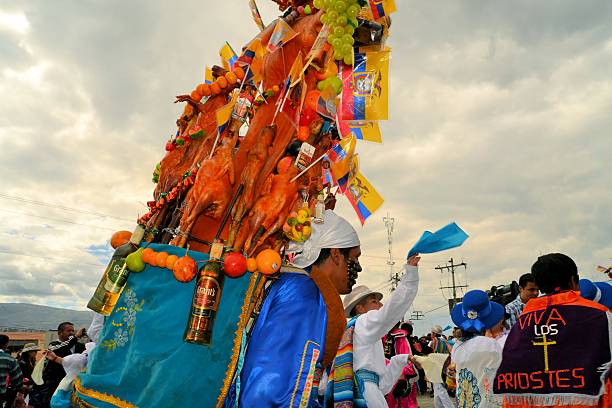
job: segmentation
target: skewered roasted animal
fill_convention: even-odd
[[[231,198],[235,175],[232,154],[238,135],[224,138],[211,158],[207,158],[202,161],[193,186],[189,191],[185,199],[184,210],[179,229],[186,234],[190,233],[198,217],[203,214],[215,219],[221,218]],[[173,245],[184,246],[187,240],[187,235],[179,235],[173,241]]]
[[[262,129],[258,141],[248,152],[246,165],[242,171],[240,184],[244,186],[243,192],[239,200],[236,205],[232,210],[232,222],[230,228],[228,240],[228,245],[232,246],[236,237],[240,223],[245,215],[251,208],[256,197],[254,186],[258,176],[268,156],[270,146],[275,137],[275,127],[269,126]]]
[[[191,117],[187,119],[183,114],[176,123],[181,122],[179,125],[179,131],[182,127],[181,135],[186,135],[193,126],[198,125],[205,131],[206,137],[196,140],[191,141],[188,145],[175,149],[167,153],[160,163],[160,176],[153,197],[158,198],[161,193],[171,190],[181,179],[184,174],[196,163],[208,155],[212,144],[210,140],[216,136],[216,128],[215,111],[226,103],[226,98],[220,95],[209,98],[204,104],[193,104],[187,100],[183,100],[188,103],[185,108],[185,112],[192,111],[196,113]],[[203,123],[208,118],[208,123]]]
[[[252,255],[264,241],[282,228],[288,214],[298,196],[298,183],[290,180],[299,173],[293,165],[283,173],[270,176],[248,216],[248,222],[242,225],[235,243],[234,248],[238,251],[244,247],[244,250]]]

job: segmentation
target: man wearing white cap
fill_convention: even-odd
[[[340,294],[346,294],[350,292],[360,270],[358,259],[361,253],[359,239],[355,230],[346,220],[328,210],[324,212],[322,224],[313,224],[311,237],[302,244],[291,243],[289,250],[292,255],[290,265],[282,268],[280,278],[271,285],[252,329],[242,369],[236,376],[236,380],[225,401],[225,407],[317,407],[317,388],[324,366],[332,363],[346,324]]]
[[[391,391],[408,362],[408,354],[397,355],[391,358],[389,365],[386,365],[383,346],[381,339],[387,333],[404,317],[416,296],[418,288],[418,263],[421,258],[416,255],[410,257],[404,268],[404,273],[397,287],[385,305],[380,302],[383,294],[372,291],[365,286],[358,286],[343,299],[345,316],[350,319],[329,377],[326,393],[326,402],[335,404],[350,403],[354,406],[366,406],[370,408],[388,407],[384,396]]]

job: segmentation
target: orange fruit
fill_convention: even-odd
[[[202,99],[202,95],[196,90],[193,90],[190,95],[192,99],[193,99],[198,102]]]
[[[155,259],[157,267],[165,268],[166,266],[166,261],[169,255],[167,252],[158,252]]]
[[[228,82],[226,78],[222,76],[221,76],[217,78],[216,82],[222,90],[228,86]]]
[[[241,67],[237,67],[233,69],[234,74],[236,75],[238,79],[242,80],[245,76],[245,73]]]
[[[316,112],[317,111],[318,101],[320,96],[320,92],[317,90],[312,90],[307,93],[306,98],[304,104],[304,106]]]
[[[309,126],[300,126],[298,132],[297,139],[303,142],[304,142],[309,139],[310,135],[310,130]]]
[[[275,251],[271,249],[265,249],[259,253],[256,257],[257,268],[259,272],[265,275],[272,275],[276,273],[280,270],[282,261],[280,255]]]
[[[204,93],[206,93],[207,88],[209,88],[207,84],[202,84],[204,83],[200,84],[196,87],[196,91],[201,95],[204,96],[208,96]],[[209,94],[210,93],[210,89],[208,89]]]
[[[169,255],[166,259],[166,268],[172,270],[176,261],[178,260],[178,256],[174,255]]]
[[[221,88],[217,82],[215,82],[210,85],[210,89],[212,93],[212,94],[217,95],[221,93]]]
[[[188,282],[192,280],[196,276],[197,272],[197,265],[194,259],[187,255],[178,259],[174,264],[173,269],[173,273],[176,279],[180,282]]]
[[[280,90],[279,86],[278,85],[274,85],[272,88],[272,91],[276,94],[278,94]]]
[[[201,90],[199,85],[198,90],[204,97],[207,97],[211,95],[212,93],[210,88],[210,84],[201,84]]]
[[[225,74],[225,77],[229,83],[229,84],[233,85],[237,83],[238,79],[235,73],[234,73],[230,71]]]
[[[256,271],[257,271],[257,262],[255,258],[248,258],[247,261],[247,270],[252,273]]]
[[[150,248],[146,248],[142,253],[142,261],[153,266],[157,265],[156,264],[156,258],[157,254],[154,250]]]
[[[118,231],[113,234],[110,242],[113,249],[115,249],[122,245],[126,243],[130,240],[132,233],[129,231],[121,230],[123,231]]]

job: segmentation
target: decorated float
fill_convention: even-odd
[[[337,194],[349,200],[362,224],[382,203],[382,197],[359,170],[358,154],[362,140],[381,143],[379,121],[388,118],[388,69],[390,50],[385,44],[390,26],[389,14],[396,10],[392,0],[276,0],[283,15],[267,25],[262,21],[255,0],[248,1],[258,32],[236,52],[227,42],[220,49],[221,65],[206,67],[204,79],[190,93],[178,96],[175,102],[184,104],[174,137],[165,144],[165,154],[153,172],[155,187],[148,212],[138,218],[136,231],[115,233],[111,243],[117,248],[88,306],[107,317],[97,347],[90,357],[87,372],[78,376],[70,399],[74,406],[142,407],[183,406],[220,407],[237,374],[252,325],[270,283],[280,271],[281,265],[291,259],[290,243],[308,240],[313,223],[322,222],[321,215],[325,208],[333,208]]]

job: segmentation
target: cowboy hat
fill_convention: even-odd
[[[442,327],[439,325],[435,325],[431,328],[431,332],[440,335],[442,335],[443,331]]]
[[[580,279],[579,283],[581,296],[585,298],[601,304],[609,308],[612,308],[612,285],[608,282],[593,282],[587,279]]]
[[[364,285],[359,285],[361,286],[354,287],[351,292],[344,297],[343,304],[346,318],[350,317],[351,313],[357,304],[361,302],[365,298],[370,295],[375,295],[379,301],[384,297],[381,292],[375,292],[371,291],[368,287]]]
[[[26,343],[21,351],[23,353],[31,351],[39,351],[42,349],[35,343]]]
[[[488,329],[494,326],[504,317],[504,308],[501,304],[491,301],[486,293],[481,290],[473,290],[467,292],[464,296],[462,303],[455,305],[451,312],[451,317],[454,323],[465,332],[474,332],[478,333],[483,330]]]

